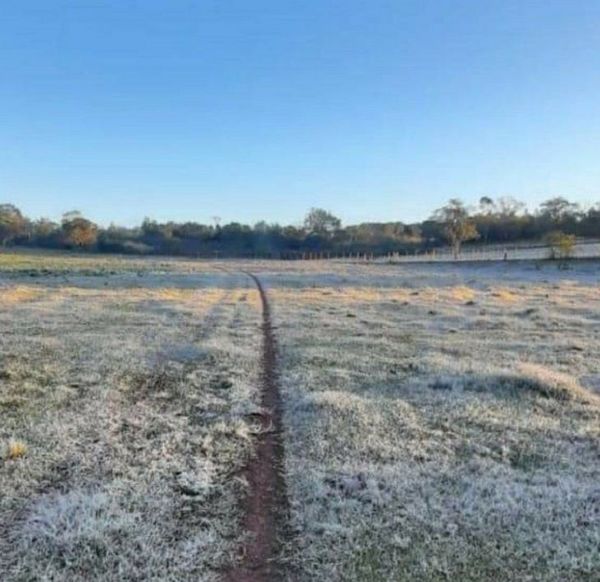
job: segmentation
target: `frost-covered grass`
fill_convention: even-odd
[[[0,271],[6,276],[12,274],[24,275],[32,277],[43,276],[58,276],[71,273],[78,273],[97,276],[127,272],[186,272],[202,270],[212,271],[210,262],[190,259],[163,257],[141,257],[121,255],[108,255],[62,251],[18,250],[0,249]]]
[[[257,410],[261,309],[253,282],[243,275],[230,275],[201,266],[195,276],[187,275],[187,265],[168,274],[146,269],[143,278],[117,261],[107,264],[108,275],[97,272],[97,265],[82,263],[75,276],[61,269],[19,274],[18,269],[0,273],[0,539],[0,577],[3,581],[30,580],[215,580],[221,568],[235,559],[242,534],[238,526],[244,485],[237,476],[252,449],[253,413]],[[34,255],[26,260],[40,262]]]
[[[264,265],[263,279],[267,281],[279,337],[286,430],[286,465],[294,535],[285,554],[295,571],[293,579],[356,581],[427,580],[491,581],[496,580],[597,580],[600,564],[600,407],[600,264],[585,264],[563,273],[551,265],[445,266],[376,266],[321,263],[321,273],[312,265],[285,266],[285,271]]]
[[[597,580],[600,562],[600,263],[580,263],[563,272],[551,264],[393,265],[332,262],[214,262],[28,253],[0,256],[0,571],[2,580],[212,580],[239,555],[241,498],[245,490],[238,471],[251,453],[260,359],[260,302],[251,280],[236,274],[245,269],[259,275],[268,289],[279,348],[279,366],[285,411],[286,472],[293,534],[284,552],[292,581],[516,580]]]

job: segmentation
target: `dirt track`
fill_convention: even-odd
[[[243,524],[249,538],[243,549],[243,556],[241,562],[225,575],[225,580],[231,582],[270,582],[282,579],[283,575],[277,562],[279,547],[287,519],[288,509],[285,481],[283,471],[284,452],[282,434],[282,409],[276,367],[276,344],[271,321],[269,302],[265,291],[259,279],[251,273],[245,273],[255,282],[261,297],[263,316],[262,326],[263,338],[261,361],[261,404],[264,410],[260,418],[260,430],[255,443],[255,453],[244,470],[244,475],[248,482],[249,488],[248,495],[244,502],[245,515]]]

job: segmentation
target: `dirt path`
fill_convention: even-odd
[[[280,544],[288,514],[288,507],[285,482],[283,471],[284,453],[282,434],[282,409],[276,367],[276,344],[271,321],[270,308],[266,293],[259,279],[251,273],[246,273],[255,283],[261,296],[263,317],[262,325],[263,341],[261,360],[261,403],[265,412],[260,417],[260,431],[255,442],[255,454],[245,468],[244,473],[249,485],[249,491],[244,503],[245,514],[243,525],[249,537],[243,548],[243,556],[241,562],[225,575],[226,582],[274,582],[284,578],[277,562]]]

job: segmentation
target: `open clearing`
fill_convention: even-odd
[[[276,557],[290,580],[386,581],[391,580],[598,580],[600,545],[600,262],[582,262],[563,272],[551,263],[396,265],[319,262],[207,262],[0,254],[0,569],[5,580],[211,580],[245,560],[238,550],[248,544],[245,468],[256,454],[257,432],[264,433],[261,390],[263,349],[261,300],[253,281],[242,272],[255,272],[267,291],[277,348],[277,370],[283,410],[284,470],[290,521]]]

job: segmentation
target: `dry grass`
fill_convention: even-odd
[[[491,289],[490,290],[491,295],[499,301],[505,303],[514,303],[518,301],[518,296],[513,290],[505,288],[499,287],[501,288]]]
[[[475,291],[467,286],[462,285],[460,286],[456,286],[451,289],[451,295],[455,300],[463,302],[475,300],[476,295]]]
[[[26,455],[28,450],[27,446],[24,442],[10,439],[8,443],[6,449],[6,459],[12,460],[20,458]]]
[[[38,298],[41,294],[40,290],[34,287],[20,285],[22,286],[0,288],[0,303],[9,304],[14,304],[24,302],[32,301]]]
[[[521,381],[530,389],[548,398],[553,398],[560,401],[569,401],[576,400],[585,403],[600,405],[600,397],[592,393],[581,385],[573,376],[552,370],[545,366],[529,363],[522,363],[517,366],[517,370],[521,375]]]

